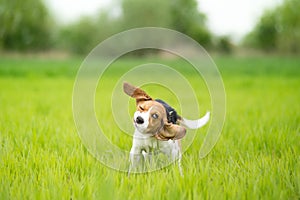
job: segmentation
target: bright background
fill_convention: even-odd
[[[279,4],[283,0],[226,0],[228,1],[220,0],[198,0],[199,5],[199,9],[207,15],[208,25],[215,34],[220,35],[230,34],[239,39],[252,29],[259,18],[265,9],[274,7],[274,6]],[[97,1],[99,0],[88,0],[90,1],[80,0],[75,1],[67,0],[62,1],[58,0],[46,0],[51,10],[62,23],[67,23],[72,22],[80,18],[81,16],[95,14],[101,9],[108,7],[114,8],[117,15],[118,11],[118,5],[116,5],[115,1],[105,0]]]

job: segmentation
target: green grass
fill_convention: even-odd
[[[223,77],[227,96],[227,111],[225,124],[221,137],[214,149],[206,158],[199,160],[198,153],[203,140],[203,133],[206,128],[199,132],[191,147],[184,154],[182,163],[185,176],[180,178],[177,166],[170,166],[159,171],[140,175],[128,175],[106,167],[99,162],[86,150],[78,136],[73,119],[72,110],[72,93],[75,76],[82,59],[59,60],[24,58],[0,58],[0,199],[300,199],[300,72],[300,59],[293,57],[257,57],[249,58],[219,57],[215,59]],[[109,110],[105,113],[106,123],[111,124],[109,134],[118,134],[120,131],[108,116]],[[132,141],[119,134],[118,144],[129,150]],[[141,60],[129,60],[119,63],[120,66],[140,64]],[[111,72],[113,78],[103,80],[107,83],[118,78],[120,71]],[[197,84],[197,77],[187,71],[186,74],[193,84]],[[185,66],[184,62],[167,61],[175,65]],[[209,105],[208,99],[200,96],[205,105]],[[159,94],[159,90],[152,93]]]

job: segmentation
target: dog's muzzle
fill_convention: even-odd
[[[143,124],[144,123],[144,119],[142,117],[138,116],[136,119],[136,123],[139,124]]]

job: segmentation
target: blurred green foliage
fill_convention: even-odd
[[[61,28],[58,40],[59,41],[58,46],[63,48],[68,49],[75,53],[84,53],[89,51],[94,47],[97,42],[97,38],[96,35],[99,30],[96,23],[88,18],[86,16],[85,18],[81,18],[79,21],[74,24],[68,25],[64,27]]]
[[[122,20],[122,28],[128,29],[129,28],[158,26],[159,27],[170,27],[172,18],[171,13],[171,7],[170,5],[171,1],[169,0],[162,1],[158,0],[122,0],[121,6],[122,10],[122,15],[120,16]]]
[[[169,0],[171,5],[172,22],[171,27],[172,28],[190,36],[202,45],[206,47],[210,47],[212,40],[212,34],[208,29],[206,23],[206,17],[204,13],[200,12],[199,13],[197,1],[195,0]]]
[[[115,33],[121,30],[120,19],[117,19],[111,16],[108,10],[102,10],[97,17],[88,17],[86,16],[81,18],[77,21],[72,24],[66,25],[59,28],[59,32],[57,36],[56,43],[56,48],[62,49],[78,54],[82,54],[87,53],[93,49],[97,44],[110,36]]]
[[[94,18],[90,17],[89,18],[85,17],[71,25],[62,28],[59,37],[60,45],[62,45],[73,52],[78,53],[87,53],[100,42],[115,33],[132,28],[152,26],[170,28],[177,30],[190,36],[201,44],[208,48],[211,43],[212,34],[209,31],[205,23],[206,19],[204,14],[199,12],[197,8],[197,2],[194,0],[166,0],[162,1],[158,0],[154,0],[150,1],[146,0],[122,0],[120,3],[120,12],[116,17],[108,10],[102,10],[99,17]]]
[[[234,45],[233,45],[231,41],[230,36],[226,35],[222,36],[219,36],[216,40],[215,44],[215,48],[220,52],[224,54],[228,54],[232,53]]]
[[[300,7],[300,0],[285,0],[282,4],[270,10],[268,10],[263,14],[252,32],[247,35],[244,40],[244,44],[249,47],[259,48],[268,51],[275,51],[283,53],[300,53],[300,17],[299,13]]]
[[[83,17],[74,23],[65,25],[57,25],[44,4],[43,0],[0,0],[0,49],[4,50],[21,51],[36,51],[53,49],[57,49],[79,54],[84,54],[89,52],[99,43],[114,34],[131,28],[151,26],[170,28],[181,32],[191,37],[205,47],[224,53],[231,53],[233,48],[230,37],[226,36],[214,36],[207,27],[205,14],[199,11],[199,7],[196,0],[154,0],[150,1],[146,0],[120,0],[116,6],[118,10],[116,13],[113,9],[102,10],[95,16]],[[243,42],[244,46],[263,50],[268,52],[291,53],[300,53],[300,16],[298,13],[300,9],[300,0],[283,0],[282,4],[274,8],[265,11],[252,31],[245,37]]]
[[[47,9],[41,0],[0,0],[0,22],[1,26],[0,33],[0,46],[2,49],[13,50],[38,50],[45,49],[50,47],[52,42],[52,21]]]
[[[190,36],[205,47],[211,46],[212,35],[205,24],[206,18],[204,14],[198,11],[196,0],[154,0],[150,1],[146,0],[123,0],[119,2],[120,11],[116,14],[109,10],[101,10],[97,16],[83,17],[74,23],[61,26],[54,26],[46,8],[41,0],[28,0],[24,1],[16,0],[0,0],[0,22],[3,27],[0,32],[1,48],[5,50],[36,50],[54,48],[70,51],[74,53],[81,54],[87,53],[100,42],[112,35],[118,32],[132,28],[141,27],[152,26],[170,28],[177,30]]]

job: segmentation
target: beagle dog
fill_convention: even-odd
[[[133,117],[133,123],[135,128],[132,147],[130,151],[130,165],[128,175],[133,169],[137,170],[138,164],[141,159],[147,160],[151,162],[151,155],[161,153],[165,155],[169,160],[171,162],[178,160],[179,171],[181,175],[183,175],[181,165],[181,155],[182,157],[180,139],[184,137],[186,133],[186,128],[195,129],[202,127],[209,121],[210,114],[208,111],[205,116],[197,120],[188,120],[178,115],[176,111],[173,108],[163,101],[159,99],[155,100],[144,91],[128,83],[124,82],[123,87],[124,92],[131,97],[136,99],[136,111]]]

